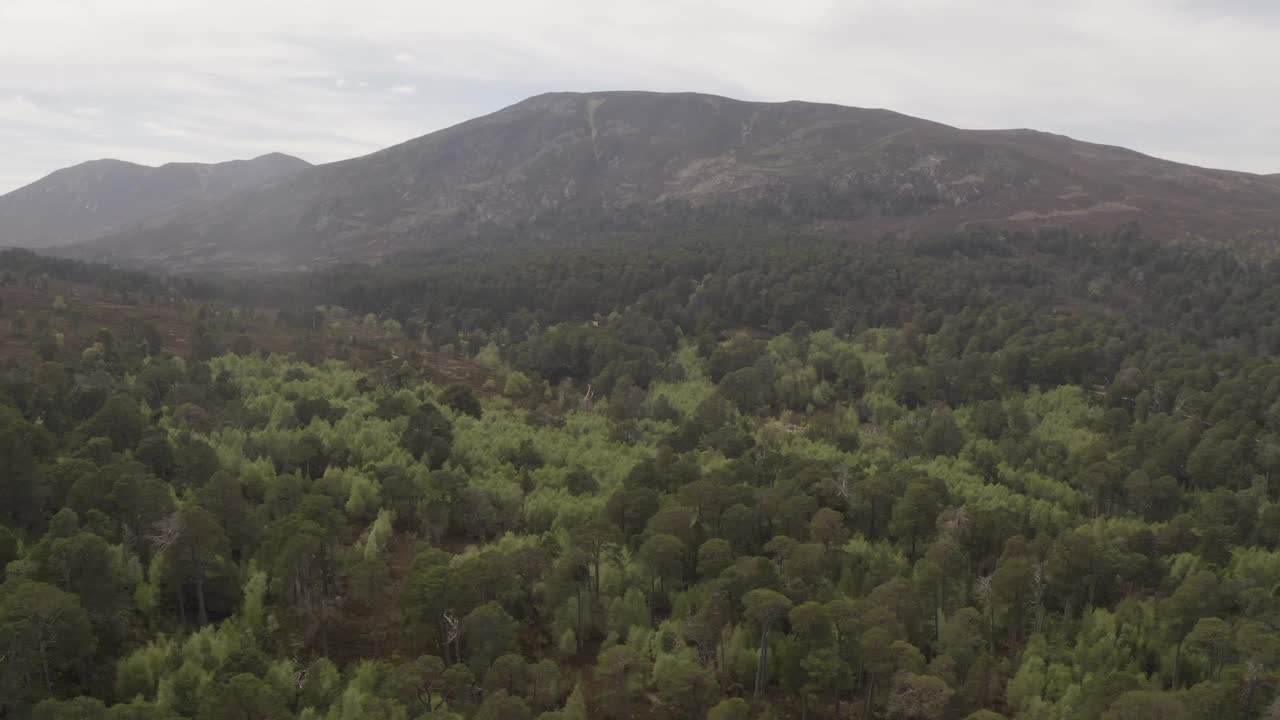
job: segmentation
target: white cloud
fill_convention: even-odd
[[[160,122],[147,120],[141,123],[144,130],[153,135],[164,137],[172,137],[181,138],[190,137],[191,133],[184,129],[170,127]]]
[[[277,150],[327,162],[392,144],[547,91],[616,89],[695,90],[762,100],[800,99],[889,108],[965,127],[1034,127],[1202,164],[1280,173],[1280,72],[1280,13],[1263,0],[1082,0],[1076,3],[1033,3],[1017,0],[656,0],[637,2],[501,0],[365,0],[359,13],[340,0],[165,0],[0,0],[0,135],[6,153],[0,193],[67,164],[112,154],[148,164],[176,159],[214,161]]]

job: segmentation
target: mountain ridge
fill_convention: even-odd
[[[124,230],[138,223],[161,222],[189,202],[207,202],[268,183],[313,165],[303,160],[281,153],[269,153],[249,159],[214,163],[174,162],[151,166],[113,158],[95,159],[55,171],[30,184],[0,196],[0,246],[18,245],[39,249],[79,243]]]
[[[555,234],[566,221],[608,220],[628,213],[678,219],[707,209],[772,215],[823,232],[861,235],[945,233],[980,225],[1023,230],[1048,226],[1098,230],[1137,220],[1165,237],[1212,239],[1274,238],[1280,225],[1280,187],[1273,178],[1234,171],[1207,169],[1159,159],[1131,150],[1028,129],[966,130],[892,111],[797,101],[761,103],[703,94],[612,91],[539,94],[497,111],[355,158],[307,168],[262,187],[191,205],[159,221],[69,249],[72,254],[180,269],[206,268],[301,267],[345,261],[381,262],[400,253],[463,243],[488,230],[518,235]]]

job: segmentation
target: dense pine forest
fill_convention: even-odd
[[[724,222],[718,234],[635,231],[592,242],[512,243],[263,279],[168,278],[9,251],[0,261],[0,717],[42,720],[389,720],[1206,719],[1280,718],[1280,262],[1251,250],[1161,243],[1132,226],[1101,235],[969,233],[921,240],[832,241],[786,228]]]

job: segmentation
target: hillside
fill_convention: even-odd
[[[112,159],[96,160],[59,170],[31,184],[0,197],[0,247],[47,248],[81,242],[126,230],[144,222],[160,222],[195,204],[213,204],[238,192],[260,187],[311,166],[301,159],[281,154],[270,154],[255,158],[214,164],[170,163],[155,168]]]
[[[349,361],[369,371],[408,370],[434,382],[470,384],[479,390],[486,379],[485,371],[467,358],[432,351],[398,336],[393,343],[386,329],[332,307],[322,323],[309,316],[305,302],[253,302],[240,284],[168,278],[104,266],[42,256],[22,250],[4,250],[0,252],[0,363],[20,363],[34,358],[75,357],[107,337],[107,344],[122,356],[170,355],[194,361],[241,346],[265,353],[287,353],[317,361],[333,358]]]
[[[304,266],[335,261],[376,261],[396,253],[458,243],[478,233],[555,234],[570,224],[625,217],[683,222],[699,213],[747,212],[851,235],[946,232],[977,224],[1018,229],[1055,225],[1105,230],[1135,219],[1162,236],[1222,239],[1273,233],[1280,224],[1280,186],[1258,175],[1204,169],[1156,159],[1135,152],[1027,130],[968,131],[890,112],[802,102],[755,103],[705,95],[616,92],[539,95],[503,110],[360,158],[312,168],[267,187],[187,210],[170,221],[117,235],[75,252],[98,258],[154,263],[171,269]]]
[[[966,232],[950,238],[707,237],[611,238],[589,245],[527,244],[492,253],[439,253],[427,267],[353,265],[275,278],[172,279],[15,251],[0,254],[0,718],[19,720],[363,720],[370,718],[481,720],[1032,718],[1229,720],[1274,717],[1280,670],[1280,363],[1280,267],[1223,248],[1165,243],[1131,228],[1112,234]],[[243,286],[292,299],[273,310]]]

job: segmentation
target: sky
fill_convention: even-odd
[[[1182,162],[1254,172],[1280,173],[1280,3],[1273,0],[966,0],[175,0],[0,0],[0,194],[64,167],[103,156],[150,164],[178,161],[216,162],[280,151],[321,163],[357,156],[493,111],[542,92],[633,89],[708,92],[752,101],[807,100],[890,109],[966,128],[1028,127],[1126,147]]]

